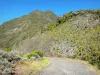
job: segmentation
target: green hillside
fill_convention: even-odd
[[[21,18],[14,19],[5,23],[1,26],[0,27],[0,47],[3,48],[10,47],[15,50],[25,52],[23,53],[31,52],[31,51],[36,49],[40,50],[44,50],[46,55],[69,57],[78,58],[84,60],[88,60],[91,64],[96,65],[99,69],[100,67],[100,10],[81,10],[73,12],[68,12],[70,13],[65,14],[61,17],[58,17],[51,12],[52,11],[43,12],[36,10],[28,15],[20,17]]]
[[[57,21],[57,16],[50,11],[42,12],[38,10],[34,10],[36,11],[32,12],[28,15],[23,16],[9,21],[2,24],[2,26],[0,28],[0,47],[6,48],[7,47],[12,47],[14,45],[18,45],[18,43],[25,39],[30,38],[34,36],[40,31],[42,27],[46,26],[48,23],[55,22]]]
[[[99,69],[100,67],[100,10],[92,11],[94,10],[82,10],[75,12],[71,12],[67,14],[65,14],[62,18],[62,19],[60,18],[59,24],[53,29],[49,31],[48,32],[48,33],[45,38],[50,38],[48,39],[53,41],[52,46],[50,50],[50,53],[54,55],[61,56],[67,56],[75,58],[78,58],[83,60],[87,60],[92,64],[98,66]]]

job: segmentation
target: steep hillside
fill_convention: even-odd
[[[57,18],[51,11],[43,12],[37,11],[33,12],[28,15],[9,21],[3,24],[0,28],[0,47],[6,48],[7,47],[12,47],[12,49],[13,49],[24,52],[24,53],[31,52],[31,51],[36,49],[43,50],[45,51],[45,55],[61,56],[65,56],[70,57],[77,58],[85,60],[87,60],[92,64],[98,66],[99,69],[100,67],[100,10],[81,10],[79,11],[74,12],[70,12],[68,13],[63,15],[63,17],[61,17]]]
[[[47,31],[47,33],[42,40],[45,40],[43,41],[42,41],[42,45],[46,45],[44,46],[46,47],[51,45],[50,49],[48,49],[49,51],[52,55],[63,56],[67,56],[81,59],[86,60],[87,60],[92,64],[98,66],[99,69],[100,67],[100,10],[92,11],[94,10],[82,10],[75,12],[71,12],[67,14],[66,13],[63,17],[59,18],[59,23],[54,29]],[[49,43],[50,45],[46,44]]]
[[[28,15],[23,16],[9,21],[2,24],[2,26],[0,26],[0,48],[4,48],[8,47],[17,46],[20,41],[21,43],[21,41],[32,37],[36,35],[37,35],[37,34],[41,29],[43,27],[47,25],[52,22],[56,22],[57,20],[57,16],[51,11],[42,12],[38,10],[34,10],[36,11],[32,12]]]

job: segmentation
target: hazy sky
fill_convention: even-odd
[[[35,10],[36,9],[43,10],[41,11],[51,10],[57,15],[61,15],[70,11],[73,11],[83,9],[100,9],[100,0],[0,0],[0,24],[2,24],[4,22],[17,17],[27,14]]]

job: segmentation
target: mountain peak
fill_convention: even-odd
[[[54,13],[50,10],[45,11],[47,12]]]
[[[38,12],[42,13],[42,11],[41,11],[37,9],[33,11],[36,13]]]
[[[50,13],[53,14],[51,13],[55,14],[50,10],[48,10],[44,13]]]
[[[34,14],[32,13],[38,14],[38,15],[42,13],[42,11],[35,9],[37,10],[35,10],[29,14]]]

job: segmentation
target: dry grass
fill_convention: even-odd
[[[16,68],[16,75],[34,75],[38,72],[40,71],[49,64],[50,64],[50,62],[46,57],[41,60],[32,61],[32,60],[21,61],[17,67]]]

